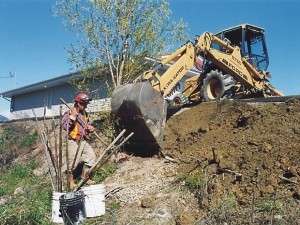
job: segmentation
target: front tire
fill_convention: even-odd
[[[188,104],[188,102],[189,102],[187,97],[183,94],[182,93],[178,93],[173,99],[171,103],[172,106],[182,106],[186,104]]]

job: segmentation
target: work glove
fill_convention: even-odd
[[[77,115],[78,117],[78,113],[76,109],[77,108],[72,108],[72,110],[70,110],[70,119],[75,120],[76,120]]]

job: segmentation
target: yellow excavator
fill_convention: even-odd
[[[184,105],[193,103],[214,101],[222,99],[235,99],[259,97],[263,97],[282,96],[282,94],[271,85],[268,80],[271,76],[267,71],[269,61],[263,28],[247,24],[242,24],[222,31],[216,34],[205,32],[200,36],[196,36],[193,42],[189,41],[173,53],[165,58],[153,69],[145,72],[137,79],[132,83],[119,86],[114,90],[111,101],[111,107],[113,112],[119,117],[121,122],[129,132],[134,132],[134,136],[131,139],[132,146],[150,146],[159,148],[163,138],[163,129],[165,125],[167,108],[170,105]],[[186,76],[191,70],[198,71],[191,76]]]

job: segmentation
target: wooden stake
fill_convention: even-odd
[[[47,151],[48,147],[46,142],[44,134],[41,132],[41,128],[39,126],[37,117],[33,108],[32,107],[32,111],[34,115],[36,120],[36,124],[38,132],[40,139],[41,143],[42,142],[44,149],[47,162],[49,171],[50,173],[50,179],[52,186],[53,191],[55,191],[56,190],[54,184],[54,180],[53,176],[54,177],[52,173],[50,159],[48,158],[52,156],[49,154],[48,156]]]
[[[278,176],[279,178],[285,181],[292,183],[297,184],[297,181],[292,180],[282,176]]]
[[[62,166],[62,106],[60,106],[60,114],[59,131],[59,148],[58,159],[59,167],[58,165],[59,176],[58,181],[59,179],[59,186],[58,191],[61,192],[62,192],[62,181],[63,183],[62,174],[62,170],[61,172]]]
[[[69,126],[69,122],[67,122],[67,126],[66,130],[67,128],[66,137],[66,160],[67,172],[66,176],[67,180],[67,190],[69,193],[70,189],[70,173],[71,173],[73,172],[69,170],[69,155],[68,146],[68,142],[69,132],[68,134]],[[67,113],[68,117],[67,116],[67,121],[69,121],[69,113]]]
[[[114,147],[114,145],[121,137],[126,131],[125,128],[113,141],[107,148],[100,156],[96,162],[90,169],[88,173],[86,178],[79,183],[77,187],[74,191],[76,192],[77,191],[86,183],[89,178],[90,175],[93,171],[98,165],[102,160],[107,153],[108,152],[111,150],[113,151],[109,154],[111,155],[127,141],[133,134],[134,133],[132,133],[123,140],[119,145]]]

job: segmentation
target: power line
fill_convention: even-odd
[[[12,78],[16,76],[15,73],[11,73],[10,71],[9,76],[0,76],[0,78]]]
[[[0,76],[0,80],[2,78],[14,78],[13,84],[13,88],[16,88],[16,73],[9,72],[9,76]]]
[[[0,76],[0,78],[12,78],[12,76]]]

